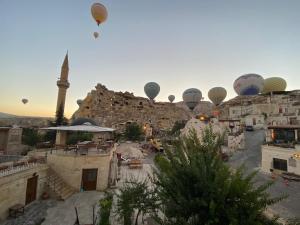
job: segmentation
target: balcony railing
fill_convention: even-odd
[[[38,166],[39,164],[40,166],[40,163],[34,162],[30,163],[28,163],[23,165],[17,166],[12,166],[14,165],[8,166],[7,167],[7,168],[2,166],[1,168],[0,166],[0,177],[8,176],[9,175],[24,171]]]
[[[21,160],[8,163],[4,163],[0,164],[0,177],[1,177],[16,173],[33,168],[39,166],[37,165],[45,164],[46,162],[46,158],[44,157],[31,157],[33,158],[25,159],[21,159]]]

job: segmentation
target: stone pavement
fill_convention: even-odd
[[[78,215],[80,224],[92,224],[93,212],[93,206],[95,206],[95,216],[97,215],[98,207],[98,203],[101,198],[103,198],[104,194],[103,192],[91,191],[76,193],[66,200],[58,202],[56,206],[48,209],[47,212],[46,218],[42,225],[73,225],[76,220],[76,215],[74,207],[77,207]]]
[[[25,211],[24,215],[20,216],[17,218],[10,218],[2,223],[0,225],[40,225],[44,219],[45,218],[47,209],[55,206],[57,202],[56,200],[38,200],[25,207]]]

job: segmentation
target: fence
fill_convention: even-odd
[[[36,167],[40,164],[38,163],[34,162],[32,163],[28,163],[24,165],[20,166],[15,166],[17,167],[11,166],[3,170],[0,170],[0,177],[2,177],[17,173],[23,171]]]

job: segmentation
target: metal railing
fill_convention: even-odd
[[[23,165],[18,166],[14,166],[12,165],[5,169],[0,170],[0,177],[8,176],[9,175],[24,171],[38,166],[39,164],[40,166],[40,163],[34,162],[30,163],[27,163]]]

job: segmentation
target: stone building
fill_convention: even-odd
[[[22,134],[22,128],[16,127],[0,127],[0,154],[13,155],[17,155],[21,153],[20,151],[22,150],[21,146]]]
[[[43,192],[45,191],[46,181],[47,172],[48,166],[44,164],[32,163],[19,163],[19,165],[14,164],[14,167],[11,162],[7,162],[5,163],[0,163],[0,221],[5,219],[9,213],[9,208],[17,204],[26,205],[41,197]],[[8,166],[10,169],[3,169]]]
[[[186,120],[191,117],[191,113],[184,109],[176,106],[176,104],[164,102],[151,103],[148,99],[141,97],[135,97],[132,93],[126,92],[125,93],[108,90],[104,85],[97,84],[96,89],[91,91],[83,101],[78,110],[74,113],[72,118],[75,119],[81,117],[86,117],[94,119],[100,126],[112,127],[116,129],[122,130],[125,126],[127,122],[136,122],[141,125],[150,122],[154,128],[163,129],[171,129],[176,121],[181,120]]]

